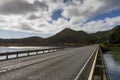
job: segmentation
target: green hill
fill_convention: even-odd
[[[110,30],[106,31],[100,31],[96,33],[92,33],[90,34],[97,38],[97,42],[103,43],[104,42],[108,42],[109,40],[109,38],[113,30]]]
[[[109,42],[113,44],[120,44],[120,25],[116,27],[115,27],[112,32],[109,39]]]
[[[82,31],[75,31],[71,29],[67,28],[63,30],[55,35],[50,37],[46,39],[48,42],[57,43],[95,43],[96,42],[95,39],[97,39],[93,36]]]
[[[120,26],[118,26],[110,30],[106,31],[102,31],[95,33],[93,33],[89,34],[83,31],[76,31],[69,28],[67,28],[50,37],[47,38],[35,37],[22,38],[18,39],[0,39],[0,43],[1,47],[3,45],[54,45],[58,44],[59,45],[70,44],[75,45],[73,44],[78,45],[86,45],[91,44],[102,43],[110,41],[108,42],[112,43],[116,43],[114,44],[120,43]]]
[[[0,39],[0,45],[7,46],[12,45],[10,46],[19,45],[20,46],[25,45],[29,46],[29,45],[33,46],[34,45],[38,45],[42,43],[43,43],[44,39],[43,41],[43,38],[34,36],[34,37],[21,38],[15,39]]]

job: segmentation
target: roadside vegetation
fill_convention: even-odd
[[[112,31],[107,43],[104,43],[100,45],[103,52],[104,53],[108,52],[106,51],[111,51],[111,55],[113,55],[115,60],[119,62],[120,64],[120,25],[116,27],[112,30]]]
[[[110,50],[111,51],[113,56],[114,56],[115,60],[119,62],[120,64],[120,47],[111,47]]]
[[[120,63],[120,26],[118,26],[115,28],[114,29],[109,39],[109,43],[112,44],[110,48],[110,52],[111,50],[113,57],[114,55],[115,60],[119,61]]]
[[[109,51],[109,46],[111,46],[107,43],[102,43],[104,44],[100,44],[101,50],[102,48],[103,53],[107,53],[105,52]]]

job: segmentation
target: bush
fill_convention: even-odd
[[[106,43],[102,43],[104,44],[100,44],[100,46],[103,52],[105,52],[109,51],[109,48],[110,44]]]

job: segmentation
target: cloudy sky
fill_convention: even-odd
[[[76,30],[83,30],[89,33],[94,32],[106,30],[108,30],[114,27],[115,26],[120,24],[120,0],[0,0],[0,38],[16,38],[32,36],[36,36],[47,37],[53,35],[58,32],[64,29],[65,28],[70,28]]]

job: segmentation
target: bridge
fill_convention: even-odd
[[[92,45],[84,47],[70,48],[57,48],[43,49],[37,50],[21,51],[5,53],[1,53],[0,56],[3,59],[0,59],[0,80],[109,80],[109,77],[107,73],[107,69],[105,64],[101,49],[100,49],[99,45],[95,44],[97,45]]]

